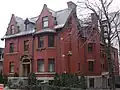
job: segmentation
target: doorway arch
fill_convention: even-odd
[[[27,76],[31,73],[32,67],[32,60],[31,56],[25,55],[21,57],[20,64],[20,74],[19,72],[20,76]]]

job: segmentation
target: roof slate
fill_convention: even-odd
[[[62,10],[56,12],[56,17],[57,23],[58,25],[65,24],[67,19],[68,19],[69,16],[72,10],[73,9],[67,9],[69,8]]]
[[[15,37],[27,35],[31,34],[35,32],[34,28],[33,30],[25,31],[20,32],[16,34],[11,35],[7,35],[3,36],[2,40],[3,39],[11,38]]]
[[[72,11],[72,9],[69,9],[69,8],[58,11],[53,11],[53,10],[48,8],[49,10],[49,12],[51,12],[53,17],[57,17],[56,18],[57,25],[53,28],[55,29],[64,27],[65,24],[69,16]],[[25,29],[25,25],[24,22],[26,21],[21,18],[16,16],[15,18],[17,25],[19,28],[19,30],[20,32],[13,35],[5,35],[2,39],[14,37],[19,36],[30,34],[34,32],[36,30],[34,28],[30,29],[29,28],[27,32]],[[35,24],[38,18],[38,15],[37,17],[29,18],[28,19],[30,22]],[[55,30],[53,31],[54,30],[49,30],[47,31],[54,32],[55,32]]]

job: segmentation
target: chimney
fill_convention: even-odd
[[[43,7],[47,7],[47,3],[46,5],[45,3]]]
[[[92,23],[93,24],[96,26],[98,25],[98,21],[97,17],[95,13],[91,13],[91,17]]]
[[[71,1],[69,1],[68,3],[67,1],[68,8],[71,9],[76,9],[76,7],[77,5]]]

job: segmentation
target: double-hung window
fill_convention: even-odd
[[[43,28],[47,28],[48,26],[48,16],[44,17],[42,19],[42,26]]]
[[[43,48],[44,46],[44,37],[43,36],[39,36],[38,39],[38,48]]]
[[[48,35],[48,47],[54,47],[54,35]]]
[[[37,72],[44,72],[44,59],[38,59],[37,62]]]
[[[9,52],[12,53],[14,52],[14,43],[10,43],[10,45]]]
[[[49,58],[48,61],[48,71],[50,72],[54,72],[55,70],[55,62],[54,58]]]

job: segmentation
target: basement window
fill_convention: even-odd
[[[90,88],[94,88],[94,78],[89,78],[89,86]]]

